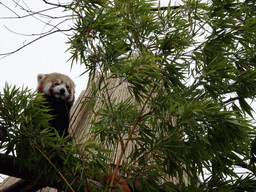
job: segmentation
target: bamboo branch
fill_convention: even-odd
[[[107,83],[105,79],[103,69],[102,71],[102,67],[100,64],[101,75],[103,79],[105,90],[106,88],[106,92],[108,99],[111,110],[112,116],[114,120],[115,124],[118,134],[121,146],[121,151],[125,150],[124,149],[124,144],[121,134],[117,121],[116,116],[114,112],[110,97],[108,88],[107,87]]]
[[[136,121],[132,128],[130,133],[124,146],[124,150],[121,150],[121,152],[114,171],[113,174],[113,176],[110,182],[110,185],[109,192],[111,192],[111,191],[113,187],[115,178],[120,164],[124,154],[129,142],[130,141],[133,134],[138,124],[140,119],[141,119],[142,114],[147,104],[153,93],[155,89],[155,86],[154,86],[151,91],[141,110],[140,111],[140,112]]]
[[[157,148],[161,146],[162,143],[163,145],[163,143],[171,138],[176,135],[183,131],[183,129],[178,130],[177,132],[173,133],[170,135],[169,135],[158,142],[150,149],[146,152],[140,157],[136,160],[134,160],[133,164],[138,162],[141,158],[146,156]]]
[[[36,149],[40,151],[40,152],[47,160],[54,168],[56,170],[60,176],[65,182],[69,187],[71,190],[71,191],[76,192],[74,190],[69,183],[65,178],[63,175],[56,167],[44,153],[34,144],[33,144]]]
[[[225,101],[223,101],[224,104],[228,103],[232,101],[238,100],[240,98],[238,97],[233,97],[235,98],[231,98]]]

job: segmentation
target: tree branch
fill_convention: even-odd
[[[233,97],[235,98],[231,98],[225,101],[223,101],[224,104],[228,103],[232,101],[238,100],[240,98],[238,97]]]
[[[3,3],[1,1],[0,4],[2,5],[13,13],[19,18],[19,15],[14,11]]]
[[[21,19],[29,17],[36,15],[37,15],[48,18],[53,19],[60,19],[68,17],[73,17],[73,15],[67,15],[56,17],[46,14],[43,14],[41,13],[49,11],[60,8],[58,7],[53,7],[46,9],[41,10],[36,12],[34,12],[30,10],[28,10],[24,8],[19,5],[22,10],[28,13],[29,14],[23,15],[21,16],[14,11],[13,10],[2,3],[0,1],[0,5],[1,4],[17,16],[4,17],[0,17],[0,19]]]
[[[130,133],[129,134],[126,142],[124,146],[124,148],[121,152],[118,159],[116,166],[114,170],[112,180],[111,178],[109,192],[111,192],[111,188],[112,189],[114,185],[114,181],[118,170],[118,168],[124,155],[126,149],[130,141],[137,126],[146,106],[154,91],[156,87],[156,85],[154,85],[154,86],[150,92],[149,95],[141,109],[139,114],[136,120],[136,121],[133,126]]]
[[[34,183],[30,181],[24,180],[19,180],[19,181],[1,190],[1,192],[11,192],[15,191],[26,192],[34,192],[41,189],[41,188],[46,187],[37,183]]]
[[[174,10],[175,9],[182,8],[185,6],[172,6],[168,7],[164,7],[156,8],[152,8],[151,11],[158,11],[159,9],[162,10],[167,10],[169,8]]]
[[[67,5],[57,4],[49,2],[45,0],[43,0],[44,3],[50,5],[58,7],[66,8],[65,9],[69,7]]]
[[[0,173],[11,176],[19,178],[26,180],[26,182],[20,182],[20,184],[24,185],[24,183],[34,183],[35,181],[43,186],[48,186],[56,188],[59,188],[63,186],[64,184],[64,182],[58,182],[56,181],[61,180],[61,178],[57,173],[53,180],[49,181],[48,182],[47,178],[43,178],[37,179],[33,177],[37,171],[34,167],[30,165],[26,165],[21,167],[19,161],[12,156],[8,155],[0,154]]]
[[[71,31],[74,29],[72,28],[64,30],[56,30],[46,34],[37,38],[32,41],[31,41],[28,43],[19,48],[14,51],[5,53],[1,53],[0,56],[4,56],[1,58],[0,59],[1,59],[7,56],[15,53],[21,50],[31,44],[39,40],[40,39],[41,39],[55,33],[60,32],[64,32]]]
[[[249,166],[244,162],[235,162],[235,165],[239,166],[246,169],[251,170],[247,167]]]
[[[50,180],[46,177],[41,178],[37,178],[33,177],[37,171],[34,167],[30,165],[26,165],[21,167],[19,161],[12,156],[8,155],[5,155],[0,153],[0,173],[14,177],[21,178],[22,180],[0,191],[2,192],[21,191],[25,192],[34,191],[42,188],[47,186],[59,189],[62,189],[65,183],[62,178],[59,174],[57,174],[51,179]],[[91,180],[92,179],[87,179],[87,184],[89,183],[90,185],[94,187],[102,188],[105,186],[103,185],[97,181]],[[82,182],[78,179],[73,182],[74,185],[78,185]],[[76,178],[80,178],[79,176]],[[20,190],[15,190],[18,189]]]

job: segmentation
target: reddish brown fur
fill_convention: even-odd
[[[39,74],[38,77],[38,90],[37,88],[38,93],[46,93],[42,96],[44,97],[46,102],[50,109],[49,114],[53,115],[54,118],[49,121],[50,125],[57,130],[60,136],[64,135],[65,137],[69,135],[69,131],[70,111],[74,101],[74,93],[75,93],[74,89],[75,85],[73,81],[67,76],[62,74],[56,73],[53,73],[49,74]]]
[[[67,76],[63,74],[57,73],[52,73],[48,74],[45,74],[44,78],[39,82],[37,90],[38,93],[43,93],[43,89],[49,81],[50,82],[52,83],[52,87],[54,86],[54,82],[59,79],[61,80],[61,83],[69,83],[69,88],[67,89],[70,95],[71,93],[71,89],[73,89],[74,91],[75,86],[74,82]],[[72,101],[69,101],[69,105],[72,106],[74,101],[74,97]],[[49,92],[48,94],[50,94]]]

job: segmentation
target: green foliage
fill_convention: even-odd
[[[83,144],[83,146],[67,142],[68,138],[61,137],[49,124],[49,120],[54,117],[48,113],[49,109],[45,103],[44,98],[39,94],[31,93],[31,90],[12,87],[6,85],[0,96],[0,127],[5,128],[8,134],[0,143],[1,148],[6,155],[11,153],[20,164],[20,168],[30,166],[31,170],[35,170],[33,177],[36,179],[47,177],[48,181],[52,179],[56,178],[56,174],[63,174],[70,184],[71,183],[76,180],[78,175],[80,176],[81,183],[75,184],[72,187],[78,188],[82,186],[81,190],[89,184],[86,184],[86,178],[101,178],[102,170],[106,170],[107,166],[105,162],[106,158],[103,153],[107,153],[109,151],[103,149],[93,141],[89,141]],[[60,165],[60,161],[63,161],[63,165]],[[80,160],[84,158],[84,162]],[[82,173],[86,171],[86,175]]]
[[[31,94],[27,88],[21,90],[15,86],[12,88],[6,84],[4,89],[0,96],[0,107],[1,127],[5,128],[8,134],[6,138],[5,137],[3,141],[1,146],[8,151],[6,151],[7,154],[11,152],[14,156],[14,150],[17,142],[21,140],[22,136],[29,138],[31,135],[38,136],[42,134],[31,130],[35,130],[39,131],[38,127],[46,128],[50,126],[49,125],[48,120],[52,117],[47,114],[48,109],[43,105],[44,101],[43,101],[42,97],[35,97],[35,94]],[[23,129],[27,129],[27,132],[20,131]],[[38,126],[36,130],[34,126]],[[9,144],[7,145],[3,145],[4,144]]]
[[[169,6],[162,10],[159,5],[157,11],[155,1],[138,0],[134,1],[75,0],[67,8],[74,12],[74,32],[69,41],[72,62],[79,61],[85,68],[84,73],[88,72],[91,80],[96,76],[96,71],[100,71],[98,84],[92,81],[93,93],[84,104],[95,114],[90,133],[91,139],[83,146],[66,145],[62,151],[67,166],[65,172],[72,174],[78,170],[82,170],[84,178],[99,179],[109,171],[109,164],[116,163],[115,175],[121,163],[122,170],[131,186],[133,179],[139,181],[141,191],[158,191],[162,189],[169,191],[254,191],[255,161],[255,132],[253,122],[253,110],[250,104],[253,100],[256,92],[255,15],[256,3],[252,1],[224,0],[220,1],[214,0],[206,4],[199,0],[183,0],[183,5],[176,7]],[[50,147],[56,151],[63,147],[64,139],[55,137],[48,131],[47,108],[43,107],[41,97],[31,98],[26,90],[20,91],[7,87],[1,97],[1,125],[11,130],[2,145],[8,153],[15,150],[22,151],[27,145],[31,154],[39,153],[37,147],[42,150]],[[122,84],[109,87],[110,79],[119,78],[129,83],[130,98],[120,101],[116,98],[111,98],[110,92]],[[253,170],[252,174],[243,178],[236,175],[233,169],[236,162],[250,160],[248,168]],[[115,161],[107,158],[110,146],[114,146],[113,155],[120,149]],[[100,94],[104,106],[98,109],[96,98]],[[204,169],[212,173],[209,178],[200,181],[198,176],[205,178]],[[23,143],[19,146],[18,141],[23,142],[23,137],[27,138],[29,144]],[[130,143],[134,144],[131,151],[126,150]],[[115,185],[111,180],[109,190]],[[77,153],[83,161],[76,159]],[[38,154],[36,161],[43,157]],[[27,159],[32,162],[32,154]],[[226,181],[227,175],[233,178]],[[24,131],[20,132],[19,125]],[[108,190],[106,185],[104,190]],[[82,152],[78,149],[83,148]]]
[[[250,103],[254,97],[256,88],[255,79],[255,21],[252,17],[255,5],[254,1],[213,1],[208,4],[198,1],[183,1],[184,5],[174,9],[170,7],[164,10],[153,11],[154,1],[99,1],[95,2],[83,0],[72,4],[71,9],[78,15],[75,22],[76,30],[69,41],[73,62],[78,59],[92,78],[98,69],[101,76],[100,84],[96,85],[95,94],[104,92],[104,100],[105,106],[97,112],[99,118],[94,122],[91,134],[98,135],[105,146],[121,144],[124,152],[129,141],[136,144],[123,163],[122,166],[129,178],[140,178],[143,191],[158,191],[160,179],[168,182],[170,177],[179,177],[179,184],[167,185],[170,192],[180,189],[183,182],[182,177],[186,172],[189,182],[188,186],[184,185],[183,191],[201,189],[211,185],[217,187],[221,185],[228,189],[236,191],[229,181],[224,182],[226,175],[239,179],[233,171],[234,162],[249,159],[250,140],[255,134],[252,122],[246,118],[246,114],[252,115],[252,109]],[[130,98],[119,103],[109,97],[108,79],[121,77],[129,83]],[[207,168],[212,173],[211,177],[199,186],[197,176],[204,173],[203,168]],[[111,72],[112,76],[107,76],[107,72]],[[216,181],[224,181],[218,185]],[[120,155],[120,160],[124,158]]]

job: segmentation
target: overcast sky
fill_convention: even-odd
[[[68,39],[66,34],[56,33],[43,38],[37,41],[17,52],[9,56],[3,58],[0,55],[0,92],[2,91],[6,81],[10,85],[24,86],[30,88],[28,89],[36,90],[37,84],[37,80],[36,78],[39,73],[48,73],[57,72],[65,74],[71,77],[76,85],[76,97],[78,97],[82,90],[86,88],[88,79],[86,74],[80,77],[79,76],[86,69],[78,63],[73,65],[72,69],[70,69],[71,64],[68,60],[72,54],[65,52],[70,46],[66,43]],[[11,52],[21,47],[32,40],[40,36],[31,36],[31,34],[41,34],[52,28],[50,26],[45,24],[46,21],[53,25],[63,20],[51,20],[48,18],[44,18],[37,16],[31,17],[27,17],[20,19],[12,19],[9,17],[14,17],[27,15],[28,14],[24,11],[11,0],[2,0],[0,6],[0,54]],[[52,7],[47,5],[42,0],[32,1],[28,0],[18,1],[24,8],[37,11]],[[66,15],[72,14],[69,12],[62,12],[62,8],[61,8],[46,12],[47,14],[55,16]],[[62,29],[68,29],[73,25],[72,21],[67,21],[58,27]],[[168,5],[168,0],[162,0],[160,5]],[[57,2],[59,1],[53,0],[49,2]],[[10,10],[11,8],[15,13]]]
[[[28,87],[33,90],[36,90],[37,84],[37,75],[40,73],[48,73],[57,72],[65,74],[72,78],[76,85],[76,97],[80,94],[81,90],[85,89],[87,84],[87,74],[81,77],[77,77],[84,71],[85,68],[79,64],[75,64],[70,70],[71,62],[67,62],[71,55],[72,54],[64,52],[70,47],[66,43],[68,40],[66,35],[61,33],[56,33],[43,38],[35,42],[21,50],[9,56],[0,59],[0,90],[1,92],[6,82],[9,84]],[[62,20],[56,21],[52,21],[48,18],[42,18],[37,16],[33,17],[28,17],[21,19],[0,19],[0,54],[14,51],[34,39],[40,36],[25,36],[27,35],[44,33],[51,28],[44,23],[44,22],[50,22],[53,24],[57,23]],[[36,11],[49,7],[39,0],[35,1],[29,1],[25,1],[30,9]],[[20,7],[16,6],[14,2],[9,0],[5,0],[3,3],[16,12],[20,16],[26,15],[26,12],[22,11]],[[16,15],[7,8],[0,4],[0,17],[16,17]],[[47,13],[57,16],[71,14],[69,13],[61,13],[62,9],[58,9]],[[61,29],[68,29],[72,25],[72,21],[68,21],[60,26]],[[25,7],[27,5],[21,4]],[[43,19],[45,21],[39,21]]]

